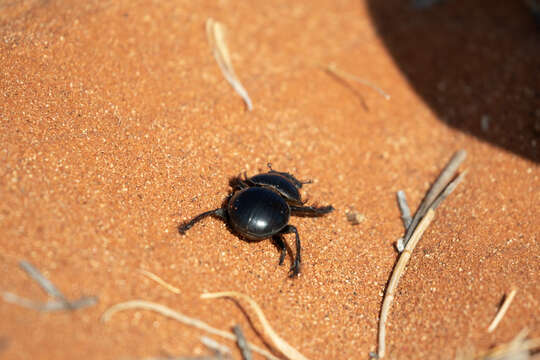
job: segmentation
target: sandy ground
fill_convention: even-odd
[[[279,334],[310,359],[364,359],[376,349],[378,316],[385,287],[397,256],[393,243],[404,233],[394,192],[404,189],[413,210],[454,150],[467,149],[467,178],[438,210],[435,219],[418,246],[399,287],[391,313],[387,337],[388,359],[453,358],[458,349],[473,347],[479,351],[510,340],[526,326],[534,337],[540,336],[540,241],[540,189],[538,158],[540,111],[540,52],[538,29],[526,7],[519,2],[480,2],[448,1],[421,11],[399,1],[234,2],[230,1],[0,1],[0,234],[0,289],[43,302],[48,297],[17,265],[22,258],[34,264],[71,299],[90,294],[100,297],[97,306],[72,312],[42,313],[0,301],[0,359],[138,359],[161,356],[199,355],[208,353],[200,342],[202,332],[147,311],[125,311],[104,324],[99,318],[110,305],[135,298],[158,302],[224,330],[241,323],[249,340],[264,347],[242,312],[231,300],[199,300],[203,292],[234,290],[247,294],[258,302]],[[218,207],[229,192],[228,179],[246,170],[250,174],[266,171],[266,163],[314,182],[301,190],[310,203],[332,204],[337,210],[324,218],[292,218],[303,240],[303,273],[295,280],[287,278],[290,256],[283,267],[277,265],[279,253],[269,240],[250,244],[231,233],[221,221],[208,219],[180,237],[177,225],[203,211]],[[250,113],[222,76],[208,46],[204,24],[210,16],[226,25],[233,63],[255,106]],[[323,70],[328,63],[379,86],[391,95],[390,101],[363,84],[341,81]],[[489,335],[487,329],[503,298],[514,286],[519,291],[497,330]],[[180,288],[177,296],[144,277],[136,270],[147,269]],[[353,207],[364,219],[354,227],[345,218]],[[234,350],[234,343],[220,340]]]

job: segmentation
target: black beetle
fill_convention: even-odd
[[[259,241],[271,237],[281,252],[279,264],[283,264],[286,253],[286,247],[282,235],[285,234],[294,233],[296,238],[296,255],[290,269],[290,278],[298,275],[300,271],[301,255],[301,247],[300,238],[296,227],[288,224],[290,215],[301,216],[322,216],[334,210],[331,205],[322,207],[310,206],[305,206],[299,191],[303,184],[311,183],[311,181],[302,182],[289,173],[274,171],[268,163],[270,171],[266,173],[262,173],[249,178],[244,174],[243,178],[237,176],[230,181],[233,191],[225,201],[223,207],[202,213],[191,220],[180,225],[177,230],[182,235],[196,223],[209,216],[217,217],[227,222],[231,229],[239,235],[249,241]]]

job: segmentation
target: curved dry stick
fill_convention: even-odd
[[[387,320],[399,281],[411,256],[412,252],[425,231],[431,222],[434,216],[434,209],[429,209],[416,228],[405,248],[401,254],[393,270],[384,298],[379,321],[378,352],[378,358],[380,359],[384,357],[385,353],[385,333]]]
[[[207,38],[217,63],[222,73],[225,78],[237,93],[237,94],[241,96],[245,103],[248,110],[250,112],[253,108],[252,102],[247,91],[240,82],[233,68],[228,48],[225,41],[225,30],[222,24],[210,18],[209,18],[206,23]]]
[[[173,319],[185,324],[232,341],[236,341],[236,336],[229,332],[217,329],[197,319],[189,317],[160,304],[142,300],[132,300],[123,303],[119,303],[107,309],[103,314],[101,318],[102,322],[107,322],[116,312],[132,309],[142,309],[154,311],[162,315]],[[272,360],[280,360],[269,352],[250,343],[248,343],[250,348],[254,351]]]
[[[230,297],[237,300],[242,299],[250,304],[262,325],[264,331],[273,342],[276,348],[284,355],[293,360],[309,360],[290,345],[277,334],[273,329],[266,318],[262,310],[256,302],[247,295],[233,291],[226,291],[228,292],[210,293],[202,294],[200,298],[207,299]]]

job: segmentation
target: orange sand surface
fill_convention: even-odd
[[[472,348],[481,351],[510,340],[526,326],[532,338],[540,336],[540,188],[538,158],[540,126],[540,34],[528,9],[520,2],[448,1],[420,10],[405,1],[153,1],[0,1],[0,289],[38,301],[48,300],[42,289],[18,268],[20,259],[31,262],[71,300],[90,294],[100,297],[98,305],[74,311],[42,313],[0,300],[0,359],[132,359],[209,354],[199,340],[203,332],[147,311],[126,310],[105,323],[99,320],[105,309],[119,302],[137,298],[157,302],[225,330],[241,323],[248,340],[265,347],[241,310],[232,300],[200,300],[201,293],[234,290],[256,299],[278,334],[309,359],[365,359],[377,346],[377,328],[382,297],[397,256],[394,243],[404,233],[394,193],[403,188],[413,211],[454,150],[465,148],[469,156],[461,168],[469,171],[464,181],[442,205],[416,249],[399,286],[387,326],[387,359],[452,359],[459,349]],[[219,207],[229,191],[228,178],[245,171],[250,175],[266,171],[267,161],[275,168],[314,182],[302,188],[303,197],[320,205],[332,204],[337,210],[323,218],[291,218],[303,241],[303,271],[296,280],[287,278],[291,257],[278,267],[279,252],[270,241],[245,242],[229,231],[223,222],[208,218],[181,237],[176,226],[203,211]],[[225,24],[232,63],[255,105],[251,113],[221,74],[209,47],[204,26],[209,17]],[[518,291],[505,317],[493,333],[486,332],[504,297],[514,286]],[[366,85],[325,72],[327,64],[377,85],[392,97],[388,100]],[[180,289],[175,295],[140,274],[139,269],[149,270]],[[361,214],[358,226],[347,221],[346,215],[352,209]],[[241,358],[233,342],[215,338],[232,349],[234,358]],[[293,235],[285,238],[294,250]]]

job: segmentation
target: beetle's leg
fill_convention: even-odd
[[[277,234],[272,237],[273,242],[280,251],[279,265],[283,265],[284,260],[287,252],[285,243],[281,234]]]
[[[309,184],[313,182],[312,180],[303,181],[299,180],[292,175],[288,173],[284,172],[280,172],[273,169],[270,162],[266,163],[270,171],[268,172],[281,175],[285,177],[293,183],[297,188],[301,188],[305,184]]]
[[[295,227],[291,225],[287,225],[281,232],[281,234],[295,233],[296,243],[296,255],[292,265],[290,269],[290,273],[289,277],[293,278],[293,277],[297,276],[300,272],[301,256],[301,244],[299,235],[297,230],[296,227]]]
[[[318,207],[310,206],[297,206],[291,205],[290,207],[292,215],[299,216],[306,216],[313,217],[322,216],[334,210],[333,206],[329,205],[329,206]]]
[[[242,179],[242,175],[239,175],[230,179],[229,184],[233,189],[241,190],[246,188],[250,186],[250,185],[247,181],[246,174],[244,171],[243,177]]]
[[[213,210],[202,213],[191,220],[187,222],[182,223],[178,228],[179,233],[183,235],[188,230],[195,224],[205,218],[209,216],[213,216],[223,219],[221,220],[225,220],[226,218],[225,210],[223,208],[220,208]]]

